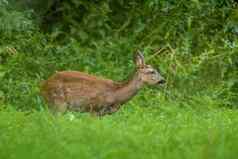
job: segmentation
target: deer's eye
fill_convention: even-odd
[[[154,71],[150,71],[151,74],[156,74],[156,71],[152,70]]]

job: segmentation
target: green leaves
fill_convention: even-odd
[[[237,60],[238,45],[237,34],[237,12],[235,8],[235,2],[227,0],[213,1],[199,1],[195,0],[188,2],[184,0],[178,2],[173,0],[165,1],[154,0],[150,1],[125,1],[117,0],[113,1],[105,0],[97,1],[65,0],[55,1],[57,0],[35,2],[31,1],[0,1],[0,33],[1,37],[0,42],[0,89],[7,97],[5,101],[24,108],[27,103],[36,103],[37,98],[32,96],[37,94],[38,83],[56,71],[65,70],[77,70],[117,80],[125,80],[133,71],[134,65],[132,59],[134,51],[138,49],[145,51],[145,58],[154,66],[159,68],[167,80],[166,86],[163,90],[163,95],[169,98],[189,98],[191,94],[209,94],[218,100],[235,105],[234,99],[238,96],[236,80],[238,67]],[[28,88],[25,94],[21,94],[22,83]],[[32,97],[34,100],[26,100]],[[155,52],[162,49],[160,53]],[[18,103],[16,99],[21,99]]]

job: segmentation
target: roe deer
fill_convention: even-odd
[[[111,80],[100,78],[95,76],[80,72],[74,71],[66,71],[58,72],[53,75],[47,80],[43,84],[41,89],[41,93],[49,105],[49,109],[55,112],[65,112],[66,110],[73,111],[88,112],[93,113],[97,115],[101,115],[110,114],[117,111],[121,105],[129,100],[146,84],[152,85],[161,84],[165,83],[165,81],[158,71],[153,68],[149,65],[146,65],[142,53],[137,53],[135,57],[136,70],[132,78],[127,81],[123,82],[116,82]]]

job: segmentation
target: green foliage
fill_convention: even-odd
[[[237,158],[238,140],[237,118],[238,94],[238,21],[237,2],[230,0],[193,0],[189,1],[159,0],[142,1],[132,0],[96,0],[92,1],[74,0],[47,0],[38,1],[20,0],[0,0],[0,158],[45,158],[188,158]],[[143,50],[147,62],[160,69],[161,73],[166,77],[166,85],[159,87],[146,87],[134,98],[115,114],[99,118],[91,116],[86,113],[67,113],[61,116],[53,116],[44,109],[45,105],[39,94],[40,83],[56,71],[65,70],[77,70],[119,81],[126,79],[134,71],[133,56],[136,49]],[[76,118],[71,120],[73,114]]]
[[[133,69],[132,59],[134,51],[138,48],[144,50],[148,62],[159,68],[167,79],[167,85],[161,89],[166,99],[175,99],[188,100],[191,95],[208,95],[219,101],[221,105],[236,106],[238,97],[237,84],[238,52],[236,3],[232,1],[183,1],[177,3],[173,1],[105,1],[80,1],[76,0],[64,1],[52,1],[46,2],[34,2],[23,1],[15,3],[11,1],[1,1],[0,19],[1,23],[0,58],[1,81],[0,92],[0,100],[17,108],[26,109],[33,108],[38,109],[39,99],[38,95],[40,83],[56,71],[63,70],[79,70],[117,80],[122,80],[129,76]],[[54,4],[58,7],[55,15]],[[42,28],[51,32],[43,32]],[[23,12],[20,8],[24,8]]]
[[[18,38],[16,36],[20,34],[28,34],[32,33],[35,29],[35,25],[34,24],[30,18],[30,12],[22,12],[14,10],[8,3],[8,1],[2,0],[0,2],[0,22],[1,20],[0,27],[0,36],[2,37],[1,41],[7,40],[10,39],[14,39]]]

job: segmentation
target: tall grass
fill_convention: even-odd
[[[72,113],[56,117],[44,111],[37,111],[30,113],[17,111],[8,109],[0,111],[0,128],[1,132],[0,139],[0,157],[9,159],[30,158],[76,158],[146,158],[204,158],[234,159],[237,157],[238,143],[238,129],[237,125],[238,121],[238,110],[212,108],[214,109],[192,109],[189,107],[181,107],[177,102],[171,102],[161,103],[160,106],[149,108],[140,107],[142,105],[131,102],[116,114],[100,118],[85,114],[74,113],[75,119],[71,118]],[[200,107],[209,107],[209,105],[200,105]]]

